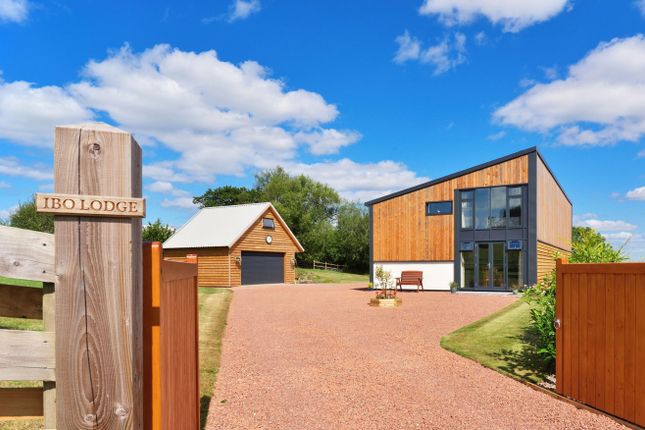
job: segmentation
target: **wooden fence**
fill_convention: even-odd
[[[152,430],[197,429],[199,425],[199,360],[197,276],[197,255],[188,255],[186,263],[164,260],[162,247],[159,242],[144,244],[143,252],[144,282],[144,420],[145,428]]]
[[[45,429],[52,429],[56,427],[55,384],[55,359],[54,340],[55,320],[54,283],[55,279],[54,260],[54,235],[0,226],[0,276],[25,280],[43,282],[43,288],[8,285],[0,284],[0,317],[39,319],[43,321],[43,331],[12,330],[0,329],[0,381],[43,381],[43,388],[0,388],[0,418],[44,416]]]
[[[334,263],[321,262],[313,260],[313,269],[329,270],[342,272],[345,268],[345,265],[333,264]]]
[[[567,264],[565,259],[558,259],[557,264],[556,316],[556,392],[641,426],[645,426],[645,263],[587,264]]]

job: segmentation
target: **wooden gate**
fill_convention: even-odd
[[[565,259],[558,259],[557,265],[556,310],[556,392],[641,426],[645,426],[645,263],[567,264]]]
[[[188,256],[186,263],[164,260],[162,247],[159,242],[144,244],[143,256],[144,290],[144,421],[146,430],[199,429],[199,379],[197,269],[197,256]]]

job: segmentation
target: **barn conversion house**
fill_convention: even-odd
[[[534,147],[480,165],[367,202],[370,216],[370,263],[372,275],[376,266],[381,265],[397,277],[405,270],[423,270],[425,289],[447,290],[453,280],[463,289],[490,291],[506,291],[535,283],[554,267],[553,255],[557,252],[566,257],[571,249],[572,204],[538,150]]]
[[[272,204],[262,203],[215,207],[202,209],[164,243],[164,257],[177,260],[184,260],[187,254],[196,254],[198,258],[198,281],[200,286],[211,286],[216,287],[276,283],[295,283],[295,253],[305,251],[299,242]]]

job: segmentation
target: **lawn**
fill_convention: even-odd
[[[209,405],[220,364],[221,340],[226,324],[228,310],[233,293],[230,289],[208,288],[199,288],[200,368],[200,394],[201,414],[200,418],[201,428],[204,428]],[[42,321],[38,320],[7,318],[0,317],[0,328],[11,329],[42,330]],[[29,420],[16,420],[0,421],[0,430],[34,430],[43,428],[43,419],[31,419]],[[22,381],[17,382],[11,381],[0,382],[0,387],[27,387],[42,386],[42,382]],[[0,278],[0,283],[34,286],[40,284],[27,281],[19,281]]]
[[[535,337],[530,328],[530,309],[528,304],[521,299],[512,304],[482,319],[461,328],[441,338],[441,347],[512,377],[525,380],[534,383],[544,382],[552,372],[543,362],[536,352]]]
[[[367,283],[369,280],[369,274],[355,274],[329,270],[314,269],[296,268],[296,274],[298,279],[306,279],[314,283],[343,283],[362,282]]]

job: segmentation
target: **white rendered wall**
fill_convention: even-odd
[[[448,291],[450,289],[449,285],[454,279],[454,264],[451,262],[440,262],[434,263],[430,262],[422,263],[374,263],[374,272],[377,266],[383,266],[384,269],[391,272],[393,285],[396,277],[400,277],[402,271],[423,271],[423,283],[425,290],[444,290]],[[403,289],[416,290],[416,286],[403,286]],[[374,279],[375,287],[379,289],[378,280]]]

